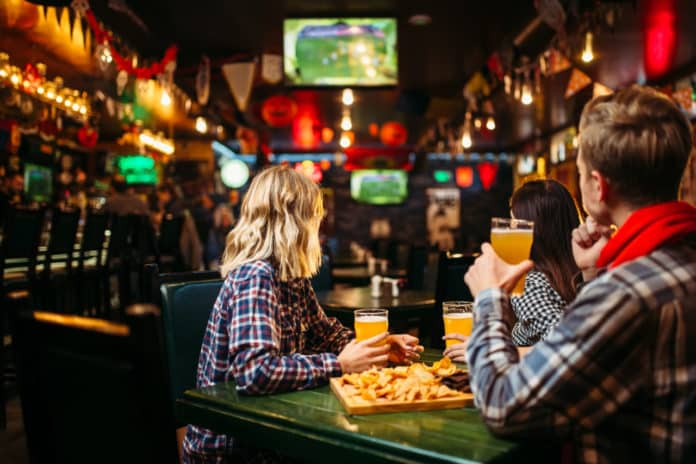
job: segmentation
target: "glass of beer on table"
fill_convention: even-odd
[[[510,264],[517,264],[529,258],[533,240],[533,231],[534,223],[526,220],[493,217],[491,224],[491,244],[497,254],[505,261]],[[514,295],[520,295],[524,292],[525,277],[523,277],[517,283],[512,293]]]
[[[467,301],[446,301],[442,303],[443,307],[443,311],[444,331],[445,335],[455,334],[459,334],[469,337],[473,329],[473,302]],[[447,347],[461,342],[457,340],[446,340]]]
[[[354,328],[357,342],[367,339],[388,331],[388,309],[370,308],[368,309],[359,309],[354,311]]]

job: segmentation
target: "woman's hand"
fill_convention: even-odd
[[[359,342],[354,339],[346,345],[338,356],[338,360],[343,373],[361,372],[374,366],[378,367],[382,367],[386,365],[391,351],[391,345],[387,343],[389,336],[388,331],[370,338]]]
[[[419,345],[419,339],[408,334],[397,334],[388,336],[387,341],[390,346],[389,357],[389,361],[398,364],[410,363],[419,359],[420,359],[420,354],[424,349],[423,345]]]
[[[456,340],[460,342],[456,344],[449,346],[443,351],[443,356],[449,357],[452,361],[457,362],[466,362],[466,351],[468,339],[469,337],[459,334],[451,334],[443,336],[443,340]]]

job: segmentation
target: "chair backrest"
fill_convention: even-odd
[[[108,260],[110,261],[115,258],[121,258],[124,252],[129,249],[131,238],[131,223],[128,216],[116,215],[111,215],[110,219],[108,251]]]
[[[28,268],[28,274],[34,275],[36,267],[36,262],[45,213],[45,209],[9,208],[0,245],[0,281],[5,269],[10,267],[23,266]]]
[[[91,211],[88,212],[83,230],[81,247],[80,248],[80,267],[83,267],[86,259],[97,258],[97,266],[102,266],[102,254],[104,249],[105,235],[108,225],[108,215],[104,213]]]
[[[18,314],[15,319],[15,349],[17,360],[18,382],[31,463],[132,463],[175,462],[177,454],[173,416],[167,396],[168,376],[158,309],[150,305],[136,305],[126,310],[126,324],[119,324],[97,319],[36,312]]]
[[[44,267],[43,271],[45,275],[49,275],[51,270],[51,263],[62,262],[66,263],[67,272],[71,270],[71,266],[80,216],[80,210],[69,210],[53,209],[51,219],[51,226],[46,254],[45,253]]]
[[[333,289],[332,269],[330,257],[327,255],[322,255],[322,263],[318,273],[311,278],[311,283],[313,288],[315,292],[329,290]]]
[[[144,280],[142,290],[142,295],[144,296],[145,302],[154,304],[160,307],[162,306],[162,295],[160,287],[164,284],[171,284],[191,282],[206,281],[222,280],[219,271],[204,271],[165,273],[159,273],[159,266],[155,263],[149,263],[144,266]]]
[[[435,297],[435,310],[430,325],[430,344],[434,347],[441,347],[445,345],[441,338],[444,333],[442,317],[442,302],[452,300],[461,300],[472,301],[473,298],[469,289],[464,280],[464,276],[471,265],[479,254],[467,254],[448,251],[446,252],[441,252],[439,258]]]
[[[181,396],[186,389],[195,388],[198,361],[207,323],[214,305],[223,283],[221,278],[213,280],[194,281],[162,284],[159,288],[161,292],[164,334],[167,354],[171,371],[171,407],[174,408],[174,401]]]

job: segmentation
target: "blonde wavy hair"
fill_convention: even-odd
[[[231,271],[246,263],[258,260],[269,260],[276,270],[279,280],[286,281],[293,279],[309,277],[316,274],[321,264],[321,250],[318,231],[324,212],[322,197],[318,186],[306,177],[287,166],[275,166],[261,171],[253,180],[243,201],[238,222],[227,236],[225,249],[222,257],[221,272],[223,278]]]

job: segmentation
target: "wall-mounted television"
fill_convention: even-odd
[[[295,18],[284,20],[284,71],[286,84],[304,86],[381,86],[396,85],[398,76],[397,39],[397,23],[395,18]]]
[[[44,166],[30,163],[25,163],[24,168],[24,191],[30,202],[45,203],[50,202],[53,190],[53,171],[51,167]]]
[[[401,170],[356,170],[351,172],[351,197],[355,200],[362,203],[377,205],[399,204],[405,201],[408,195],[408,172]]]
[[[154,159],[145,155],[134,154],[134,155],[119,156],[116,161],[116,166],[119,173],[124,177],[127,184],[157,184],[158,178]]]

